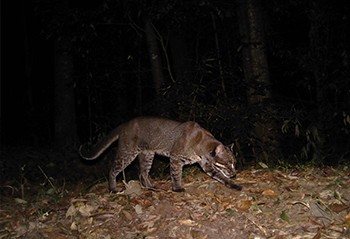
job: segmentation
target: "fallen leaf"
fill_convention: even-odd
[[[80,207],[79,208],[78,210],[83,217],[88,217],[92,214],[90,213],[95,210],[95,207],[92,206],[88,204],[86,204]]]
[[[345,217],[345,221],[344,222],[346,227],[349,228],[350,228],[350,211]]]
[[[275,198],[276,196],[277,198],[277,195],[273,190],[269,189],[265,190],[262,192],[262,195]]]
[[[316,234],[312,239],[320,239],[322,235],[320,230],[318,230]]]
[[[239,201],[235,206],[235,208],[241,211],[245,211],[249,210],[249,209],[253,203],[251,200],[242,200],[244,201]]]
[[[179,220],[179,222],[181,225],[190,226],[194,226],[198,225],[195,221],[188,219],[184,220]]]
[[[294,192],[298,190],[299,186],[298,181],[293,181],[295,182],[290,182],[289,184],[285,186],[285,189],[291,192]]]
[[[122,212],[126,218],[127,220],[131,221],[133,219],[132,215],[128,212],[124,210],[122,210]]]
[[[78,230],[77,224],[73,221],[70,227],[70,229],[75,231]]]
[[[71,205],[67,210],[66,214],[66,218],[69,217],[75,216],[77,211],[77,210],[74,205]]]
[[[71,201],[71,203],[84,203],[88,201],[87,199],[79,198],[73,198]]]
[[[260,161],[260,162],[257,163],[264,169],[268,169],[269,167],[264,163]]]
[[[228,199],[221,200],[220,198],[216,197],[215,196],[215,200],[219,203],[225,208],[232,203],[232,199],[228,198]]]
[[[143,191],[139,182],[137,181],[132,180],[127,183],[124,182],[126,189],[120,194],[134,196],[138,196],[142,194]]]
[[[104,220],[112,218],[113,218],[116,216],[112,213],[101,213],[97,214],[91,216],[97,220]]]
[[[160,219],[160,216],[154,216],[149,218],[148,219],[148,220],[138,225],[138,228],[142,229],[143,231],[147,230],[147,233],[151,233],[156,231],[159,228],[155,227],[154,228],[155,223]]]
[[[343,211],[349,208],[350,206],[348,205],[335,203],[330,206],[330,207],[332,211],[338,213]]]
[[[139,198],[132,198],[134,199],[129,200],[133,203],[141,205],[141,206],[146,208],[147,207],[151,206],[153,204],[150,200]]]
[[[27,204],[27,201],[19,198],[16,198],[14,199],[16,203],[23,204]]]
[[[140,205],[136,205],[132,208],[134,208],[136,213],[139,215],[143,213],[142,208]]]

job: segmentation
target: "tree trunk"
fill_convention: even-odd
[[[77,137],[76,114],[75,108],[74,85],[72,74],[73,74],[73,59],[71,53],[71,42],[69,38],[65,36],[61,36],[55,40],[55,69],[54,74],[55,86],[55,100],[54,139],[55,147],[57,148],[74,147],[77,142],[78,137]]]
[[[261,0],[239,0],[239,21],[241,38],[243,49],[242,47],[243,64],[245,80],[247,81],[248,85],[247,96],[250,103],[260,103],[271,96],[270,82],[266,52],[265,51],[265,41],[263,31],[264,31],[262,13],[261,4]]]
[[[176,32],[172,32],[170,35],[170,42],[171,56],[173,64],[173,68],[175,75],[175,81],[180,82],[186,81],[190,78],[189,74],[190,70],[190,66],[188,58],[186,41],[185,41],[184,37],[180,35]]]
[[[310,131],[312,143],[314,146],[314,152],[309,152],[313,154],[310,158],[318,160],[324,159],[325,152],[324,151],[324,141],[325,143],[324,129],[328,127],[326,125],[329,123],[324,121],[324,115],[327,115],[327,104],[325,101],[325,96],[324,87],[327,83],[327,77],[329,76],[329,72],[327,72],[328,66],[329,49],[330,31],[329,21],[330,21],[327,11],[329,11],[329,7],[326,1],[310,1],[310,7],[308,16],[310,20],[309,41],[310,69],[315,81],[314,91],[315,89],[315,101],[317,109],[318,119],[315,127],[311,127]]]
[[[315,99],[317,107],[318,114],[323,115],[324,97],[323,87],[326,83],[326,79],[328,75],[327,68],[327,61],[329,45],[329,40],[330,38],[329,33],[330,29],[329,24],[329,18],[327,15],[327,6],[323,2],[315,1],[311,1],[310,4],[309,19],[310,19],[309,42],[309,49],[311,68],[315,81]]]
[[[213,26],[215,41],[216,50],[217,58],[217,62],[219,70],[221,81],[221,85],[224,98],[227,99],[226,88],[224,80],[224,76],[222,64],[221,59],[221,52],[220,48],[218,35],[217,30],[215,17],[213,13],[211,13],[212,22]]]
[[[145,31],[148,49],[149,56],[151,64],[152,73],[155,91],[157,96],[160,94],[161,87],[163,84],[163,76],[161,58],[156,36],[150,19],[146,19],[145,24]]]
[[[253,117],[259,114],[259,118],[251,119],[254,123],[254,127],[252,130],[252,134],[255,141],[252,151],[255,158],[260,161],[266,161],[272,158],[276,158],[276,138],[274,128],[274,124],[270,116],[272,112],[272,108],[269,101],[271,97],[271,91],[268,67],[267,58],[265,50],[265,41],[263,32],[264,32],[261,1],[259,0],[239,0],[238,15],[242,45],[242,59],[245,79],[247,83],[247,99],[250,107],[254,112]]]
[[[0,47],[0,152],[2,148],[2,139],[3,135],[2,128],[2,96],[3,98],[2,91],[2,60],[1,62],[2,56],[2,47]],[[0,46],[2,46],[2,27],[2,20],[1,22],[2,16],[0,16],[0,42]],[[1,5],[2,5],[0,2],[0,15],[2,14],[2,9]]]

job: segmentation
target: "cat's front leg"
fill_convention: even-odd
[[[170,160],[170,172],[172,180],[172,190],[176,192],[183,192],[186,190],[181,186],[182,180],[182,174],[183,164],[181,160],[180,159],[171,157]]]
[[[231,189],[236,189],[234,190],[240,191],[242,190],[242,186],[238,185],[234,183],[233,183],[231,179],[227,178],[221,174],[222,173],[216,172],[215,171],[210,174],[208,174],[218,181],[222,183],[227,187]]]
[[[114,193],[118,192],[117,191],[116,182],[116,174],[117,174],[114,169],[115,168],[112,168],[109,173],[109,192]]]

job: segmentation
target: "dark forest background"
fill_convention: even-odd
[[[209,1],[130,1],[108,0],[101,1],[65,0],[22,0],[18,1],[1,1],[1,148],[17,146],[39,148],[53,148],[60,151],[75,151],[81,143],[95,142],[107,132],[122,122],[141,115],[159,115],[182,121],[195,120],[226,144],[234,142],[241,166],[253,162],[278,163],[312,163],[333,165],[348,162],[350,157],[350,5],[347,1],[263,0]]]

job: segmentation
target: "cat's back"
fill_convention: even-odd
[[[169,119],[160,117],[149,117],[146,116],[142,117],[138,117],[133,119],[126,123],[125,123],[123,127],[127,134],[135,134],[139,138],[146,141],[150,142],[159,143],[163,142],[176,140],[183,133],[184,127],[184,123]]]
[[[135,127],[146,128],[153,128],[151,129],[160,128],[173,128],[178,126],[183,123],[181,122],[165,118],[159,117],[145,116],[142,116],[131,119],[130,121],[129,121],[123,124],[125,128],[126,127],[131,128]]]

